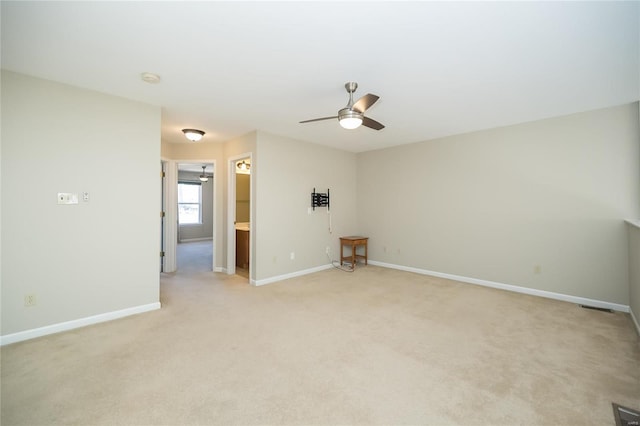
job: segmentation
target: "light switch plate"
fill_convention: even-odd
[[[58,204],[78,204],[78,194],[76,193],[58,193],[58,198],[57,196]]]

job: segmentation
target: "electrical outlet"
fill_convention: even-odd
[[[325,251],[328,256],[330,253],[330,248],[331,247],[327,246]]]
[[[541,272],[541,266],[539,265],[535,265],[533,269],[535,275],[536,274],[541,274],[542,270]]]
[[[293,252],[290,253],[290,258],[291,260],[295,260],[295,253]]]
[[[36,304],[36,295],[34,294],[29,294],[24,296],[24,306],[27,307],[35,306]]]

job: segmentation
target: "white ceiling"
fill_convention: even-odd
[[[640,2],[163,2],[1,2],[2,68],[162,106],[162,140],[170,143],[185,143],[181,128],[196,128],[207,132],[201,143],[226,141],[257,129],[297,139],[358,152],[628,103],[639,100]],[[344,82],[358,81],[357,98],[369,92],[382,97],[366,115],[388,126],[379,132],[363,127],[350,131],[340,128],[336,120],[298,125],[301,120],[334,115],[348,102]],[[141,72],[154,72],[163,78],[157,86],[140,81]]]

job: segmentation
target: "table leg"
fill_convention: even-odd
[[[365,265],[368,265],[368,244],[366,241],[364,245],[365,259]]]
[[[353,268],[355,268],[356,254],[356,247],[358,247],[354,244],[351,244],[351,257],[352,263],[351,261],[352,267]]]

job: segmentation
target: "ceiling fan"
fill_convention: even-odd
[[[380,97],[370,93],[363,96],[354,103],[353,100],[353,94],[359,85],[355,82],[346,82],[345,88],[349,94],[349,100],[347,106],[339,110],[337,116],[325,117],[302,121],[299,123],[305,123],[333,119],[337,118],[341,126],[346,129],[354,129],[362,125],[375,130],[382,130],[385,126],[374,120],[364,116],[364,112],[372,106]]]
[[[213,175],[207,175],[206,172],[206,165],[203,165],[202,168],[203,169],[202,173],[199,177],[199,180],[202,182],[207,182],[209,178],[213,178]]]

